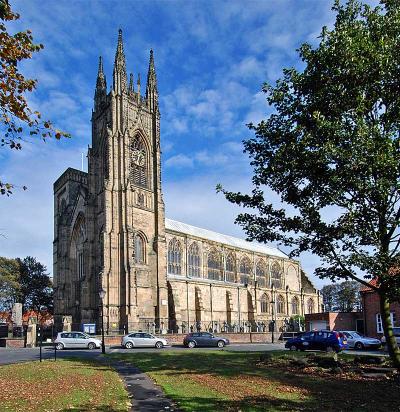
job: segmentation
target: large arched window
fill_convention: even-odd
[[[144,187],[148,187],[147,164],[147,153],[145,145],[141,137],[138,134],[134,139],[131,146],[131,163],[130,178],[133,185]]]
[[[269,311],[269,300],[267,295],[265,294],[263,294],[260,300],[260,309],[261,313],[268,313]]]
[[[214,249],[213,249],[209,252],[208,257],[208,278],[214,280],[222,280],[222,263],[221,254]]]
[[[85,256],[86,227],[85,220],[83,214],[79,214],[77,218],[72,232],[71,245],[72,258],[75,262],[75,280],[81,280],[85,277],[86,273],[85,268],[86,267]]]
[[[291,309],[292,315],[296,315],[299,314],[299,301],[297,297],[293,297],[291,303]]]
[[[226,281],[229,282],[235,282],[236,278],[235,262],[235,258],[233,254],[234,253],[229,253],[226,257]]]
[[[135,263],[140,264],[144,264],[145,262],[145,244],[143,238],[140,234],[136,234],[134,240],[134,257]]]
[[[268,286],[267,272],[267,268],[265,263],[262,259],[257,262],[256,269],[256,273],[257,283],[259,287],[264,287]]]
[[[192,277],[200,277],[200,253],[199,248],[197,243],[192,243],[190,247],[189,248],[188,258],[189,270],[189,276]]]
[[[247,257],[243,257],[240,262],[240,283],[245,284],[252,284],[252,278],[251,273],[252,275],[251,266],[251,262],[249,258]]]
[[[314,301],[311,297],[309,300],[308,298],[307,305],[307,313],[310,314],[314,313],[315,310],[314,305]]]
[[[168,273],[170,274],[181,275],[182,271],[182,250],[180,242],[175,238],[174,238],[169,242],[168,249]]]
[[[285,312],[285,301],[282,295],[278,295],[277,300],[277,313],[280,314],[284,314]]]
[[[271,282],[275,287],[280,289],[283,287],[282,272],[281,266],[280,266],[278,262],[274,262],[271,268]]]

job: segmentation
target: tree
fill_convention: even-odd
[[[325,311],[329,312],[334,311],[336,310],[336,306],[338,285],[336,284],[332,284],[328,285],[322,286],[321,293],[323,297],[323,302],[325,310]]]
[[[355,281],[346,281],[334,284],[326,285],[321,289],[321,293],[323,297],[324,306],[326,311],[332,311],[349,312],[355,310],[359,310],[361,306],[360,297],[360,283]]]
[[[248,194],[228,191],[218,186],[229,201],[254,210],[254,214],[247,210],[237,217],[236,222],[244,227],[249,239],[261,241],[276,241],[292,248],[291,256],[298,256],[301,252],[310,251],[320,257],[322,262],[316,273],[320,278],[335,280],[354,280],[376,291],[379,296],[384,330],[391,358],[396,367],[400,369],[400,352],[393,335],[389,304],[400,297],[399,255],[400,237],[399,225],[400,213],[400,61],[400,0],[384,0],[375,8],[353,0],[344,5],[336,1],[332,7],[337,17],[332,31],[323,26],[317,47],[303,43],[298,52],[305,66],[302,71],[292,68],[283,70],[283,76],[274,86],[265,84],[263,88],[268,102],[276,110],[258,125],[248,125],[255,135],[244,143],[245,151],[249,154],[254,171],[252,192]],[[265,187],[277,193],[282,203],[278,205],[270,204],[270,196],[264,195]],[[373,277],[377,284],[368,284]]]
[[[24,311],[31,309],[36,310],[40,310],[40,308],[44,306],[50,311],[52,311],[53,305],[53,293],[52,282],[47,272],[47,268],[39,262],[37,262],[35,258],[28,256],[22,260],[18,258],[16,259],[19,265],[19,276],[18,280],[19,286],[18,300],[23,304]]]
[[[20,150],[22,146],[21,141],[28,136],[39,137],[43,139],[53,137],[57,139],[70,136],[65,132],[55,129],[50,121],[43,121],[39,112],[30,110],[25,95],[36,88],[37,80],[25,78],[19,71],[19,64],[25,60],[30,59],[33,53],[38,52],[43,48],[43,44],[34,44],[30,30],[18,32],[12,35],[7,32],[6,22],[20,19],[18,14],[13,12],[7,0],[0,0],[0,7],[0,101],[0,145],[11,149]],[[0,180],[0,194],[10,195],[12,191],[13,184]]]
[[[18,262],[14,259],[9,259],[4,257],[0,257],[0,310],[5,311],[10,311],[14,303],[17,302],[19,287],[18,279],[19,275],[19,266]]]

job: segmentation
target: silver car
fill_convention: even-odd
[[[135,347],[154,347],[160,349],[165,346],[169,346],[167,340],[162,338],[157,337],[149,333],[139,332],[131,332],[131,333],[123,337],[121,341],[121,346],[128,349],[131,349]]]
[[[367,337],[364,336],[355,331],[340,331],[346,336],[347,339],[347,343],[349,348],[353,348],[357,350],[370,349],[374,348],[378,348],[381,346],[381,342],[379,339]]]
[[[62,332],[58,333],[57,337],[54,342],[58,351],[66,348],[80,348],[95,349],[101,347],[101,341],[86,334],[82,332],[75,332]]]

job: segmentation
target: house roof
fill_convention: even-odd
[[[372,286],[378,287],[378,283],[377,278],[372,278],[368,283]],[[369,287],[365,286],[363,286],[360,288],[360,292],[368,292],[373,291],[373,289]]]
[[[167,230],[178,232],[197,237],[213,241],[237,248],[245,249],[254,252],[288,259],[287,255],[278,249],[273,247],[258,243],[246,241],[246,240],[222,234],[212,231],[194,226],[167,218],[165,220],[165,225]]]

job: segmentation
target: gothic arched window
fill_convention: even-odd
[[[141,137],[138,134],[134,139],[131,146],[131,165],[130,176],[131,182],[135,185],[143,187],[148,187],[147,164],[147,154],[145,145]]]
[[[291,302],[291,309],[292,315],[300,314],[299,313],[299,301],[297,297],[293,297],[292,301]]]
[[[267,295],[265,294],[263,294],[260,300],[260,309],[261,313],[268,313],[269,311],[269,300]]]
[[[169,242],[168,247],[168,273],[170,274],[181,275],[182,271],[182,250],[180,242],[175,238],[174,238]]]
[[[240,283],[245,284],[252,284],[251,269],[251,263],[249,258],[244,256],[241,260],[240,265]]]
[[[189,248],[188,256],[189,276],[192,277],[200,277],[200,253],[199,249],[198,244],[194,242]]]
[[[314,302],[312,298],[310,298],[309,300],[308,298],[307,305],[307,313],[310,314],[314,313],[315,309],[314,306]]]
[[[234,253],[229,253],[226,258],[226,281],[231,282],[235,282],[236,275],[235,264],[235,258],[233,254]]]
[[[134,243],[134,251],[135,263],[142,264],[146,263],[145,262],[145,246],[144,241],[141,235],[136,233]]]
[[[282,295],[279,295],[277,298],[277,313],[280,314],[284,314],[285,312],[285,303],[284,299]]]
[[[209,252],[208,257],[208,278],[214,280],[222,280],[222,263],[221,254],[214,249],[213,249]]]
[[[275,287],[280,289],[283,287],[282,276],[282,271],[280,266],[278,262],[274,262],[271,268],[271,282]]]
[[[263,287],[264,287],[268,286],[267,275],[267,268],[265,263],[262,259],[258,261],[256,267],[256,277],[258,286]]]

